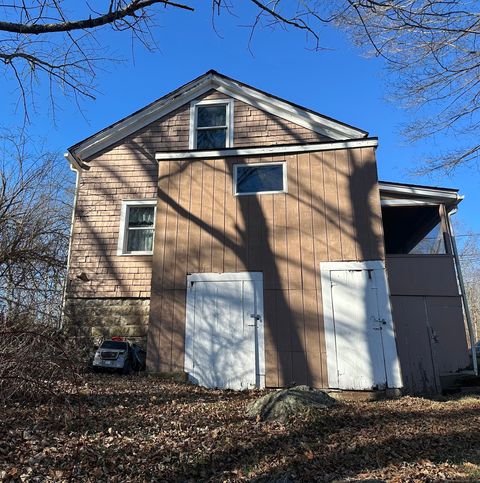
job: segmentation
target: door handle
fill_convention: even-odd
[[[248,326],[252,326],[252,327],[256,326],[257,321],[259,321],[261,320],[261,316],[257,314],[250,314],[250,317],[254,319],[254,323],[252,324],[247,324]]]

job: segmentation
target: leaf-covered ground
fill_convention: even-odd
[[[71,415],[56,404],[19,404],[0,408],[0,480],[10,481],[256,481],[318,481],[374,479],[392,481],[480,481],[480,400],[476,397],[438,401],[406,397],[394,401],[344,403],[285,424],[247,420],[244,416],[245,405],[259,394],[202,389],[193,386],[143,377],[104,376],[89,376],[81,390],[81,417]]]

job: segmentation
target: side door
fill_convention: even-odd
[[[401,377],[384,267],[377,262],[332,262],[322,265],[322,293],[324,297],[324,307],[329,387],[350,390],[369,390],[401,387]]]

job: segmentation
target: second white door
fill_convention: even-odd
[[[382,262],[331,262],[322,264],[322,292],[324,300],[324,306],[329,386],[333,388],[356,390],[363,390],[397,388],[402,386],[401,378],[385,272]]]

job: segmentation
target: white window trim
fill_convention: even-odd
[[[154,245],[154,239],[153,239],[151,251],[141,251],[127,252],[126,247],[128,239],[127,230],[128,232],[128,216],[130,207],[139,206],[154,206],[154,233],[155,235],[156,212],[156,199],[138,199],[134,200],[122,200],[119,233],[117,249],[117,255],[124,256],[153,255]]]
[[[234,106],[234,99],[230,98],[231,99],[208,99],[196,101],[192,101],[190,104],[190,122],[189,145],[189,149],[196,149],[197,138],[197,106],[208,105],[226,105],[226,127],[227,131],[226,136],[226,144],[225,148],[233,147],[233,134],[234,124],[233,120]]]
[[[281,193],[288,193],[287,178],[287,167],[285,161],[274,161],[276,162],[260,163],[242,163],[234,164],[233,179],[233,188],[235,196],[254,195],[278,194]],[[283,174],[283,190],[263,191],[246,192],[238,193],[237,190],[237,168],[246,166],[249,167],[274,166],[272,165],[281,165]]]

